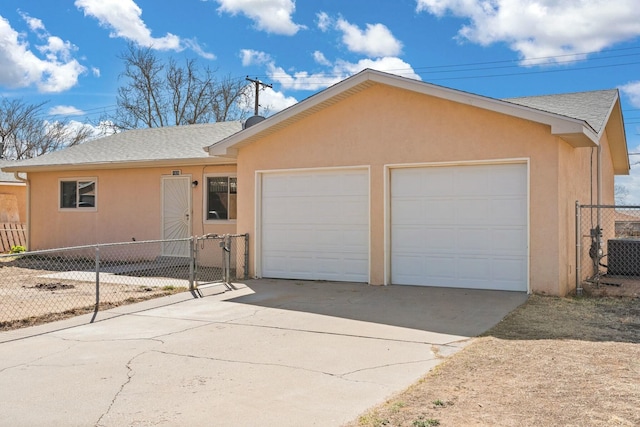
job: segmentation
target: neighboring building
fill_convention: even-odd
[[[13,224],[26,223],[26,195],[27,191],[25,182],[16,178],[13,173],[4,172],[0,172],[0,223],[11,223]],[[15,162],[4,160],[0,160],[0,168],[14,164]]]
[[[628,209],[622,208],[616,210],[614,215],[615,225],[615,236],[621,238],[640,238],[640,209]]]
[[[27,172],[31,189],[30,249],[104,242],[166,238],[211,233],[250,233],[250,274],[257,277],[351,281],[375,284],[401,284],[529,291],[563,296],[575,286],[575,200],[584,201],[600,187],[602,203],[612,203],[614,174],[628,174],[629,166],[618,90],[502,100],[493,99],[367,69],[243,131],[237,122],[129,131],[20,163],[4,170]]]

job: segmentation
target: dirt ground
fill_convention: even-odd
[[[586,288],[584,297],[561,298],[534,296],[495,327],[444,362],[411,387],[353,421],[347,426],[410,426],[414,427],[437,426],[640,426],[640,299],[627,296],[612,297],[608,295],[633,295],[638,289],[601,286],[593,289]]]
[[[95,281],[60,279],[50,278],[52,271],[10,266],[4,264],[0,270],[0,331],[21,328],[63,319],[95,311],[96,299]],[[140,280],[134,285],[107,283],[102,283],[100,287],[100,311],[125,304],[129,304],[186,290],[186,288],[178,288],[170,286],[150,286],[150,279]]]

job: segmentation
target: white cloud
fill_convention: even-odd
[[[316,14],[317,18],[317,27],[323,32],[325,32],[329,30],[329,29],[332,25],[332,20],[326,12],[320,12]]]
[[[49,35],[41,21],[23,14],[23,17],[31,28],[37,31],[39,37],[47,42],[42,45],[37,45],[36,49],[45,57],[40,59],[29,47],[29,43],[24,39],[24,35],[20,34],[12,28],[8,20],[0,16],[0,70],[0,84],[15,88],[35,85],[40,92],[62,92],[76,85],[79,77],[87,69],[71,56],[76,49],[69,41],[64,41],[58,37]]]
[[[416,74],[410,65],[399,58],[393,57],[386,57],[377,59],[363,59],[355,63],[340,60],[335,62],[331,71],[311,74],[305,71],[295,72],[291,74],[287,72],[281,67],[276,66],[275,63],[268,64],[267,73],[272,80],[277,82],[285,89],[314,91],[322,89],[337,83],[354,74],[368,68],[391,73],[414,79],[420,80],[420,76]]]
[[[292,16],[295,10],[295,0],[216,0],[219,5],[218,11],[228,13],[232,15],[243,14],[254,22],[257,29],[265,32],[284,35],[294,35],[301,29],[307,28],[305,26],[293,23]]]
[[[356,63],[352,63],[345,61],[336,61],[335,69],[343,73],[346,77],[357,73],[367,68],[398,75],[417,80],[421,80],[420,76],[416,74],[411,65],[399,58],[395,57],[382,57],[384,58],[372,59],[362,59]]]
[[[64,127],[68,135],[72,135],[85,130],[89,130],[89,139],[93,139],[113,134],[115,131],[112,122],[101,122],[96,126],[74,120],[71,120],[65,123]],[[53,126],[58,123],[57,121],[49,122],[45,122],[45,126]]]
[[[84,111],[72,106],[63,105],[59,105],[53,107],[49,109],[48,114],[51,115],[59,115],[70,116],[85,115]]]
[[[243,66],[258,65],[262,65],[271,62],[272,60],[269,54],[263,52],[250,49],[242,49],[240,52],[240,56]]]
[[[301,90],[314,91],[325,88],[334,84],[343,79],[341,75],[335,75],[323,72],[311,74],[305,71],[295,72],[291,75],[281,67],[275,65],[275,63],[270,63],[267,68],[267,72],[270,78],[280,84],[286,90]]]
[[[326,66],[330,66],[331,62],[325,57],[323,53],[319,51],[316,51],[313,53],[314,61],[320,65]]]
[[[584,58],[584,53],[596,52],[620,42],[633,39],[640,35],[640,9],[636,0],[497,0],[417,0],[417,12],[427,12],[440,17],[450,14],[470,21],[461,27],[458,33],[458,38],[485,46],[495,43],[503,42],[508,44],[512,50],[519,52],[524,60],[523,65],[531,65],[543,63],[571,61]]]
[[[630,82],[626,84],[619,87],[620,91],[630,99],[630,102],[633,107],[640,108],[640,81],[633,81],[635,82]]]
[[[99,68],[96,67],[92,67],[91,69],[92,73],[95,77],[99,77],[101,76],[101,72]]]
[[[337,21],[336,26],[343,34],[342,40],[351,52],[363,54],[372,57],[398,56],[402,50],[402,43],[396,39],[388,28],[382,24],[367,24],[365,30],[362,30],[358,27],[341,18]]]
[[[34,18],[23,12],[19,11],[20,16],[23,18],[32,32],[46,32],[46,30],[44,24],[41,19],[35,18]]]
[[[98,20],[101,26],[111,29],[110,37],[114,38],[119,37],[127,39],[145,47],[150,47],[160,50],[181,50],[180,38],[174,34],[168,33],[163,37],[155,38],[151,36],[151,32],[141,18],[142,11],[138,5],[132,0],[76,0],[74,4],[78,8],[83,10],[85,16],[91,16]]]
[[[101,26],[111,30],[110,37],[117,38],[123,38],[144,47],[160,50],[166,50],[181,51],[188,47],[198,54],[209,59],[214,58],[213,54],[204,51],[194,39],[182,39],[176,35],[168,33],[162,37],[153,37],[150,30],[141,18],[142,10],[133,0],[76,0],[74,4],[78,8],[83,10],[85,16],[90,16],[98,20]]]
[[[276,91],[271,88],[266,87],[263,91],[260,92],[260,96],[259,100],[262,107],[264,111],[267,111],[269,115],[270,115],[285,109],[299,102],[293,97],[285,95],[281,92]]]
[[[199,45],[195,39],[182,39],[182,43],[193,51],[198,55],[206,59],[211,60],[217,59],[215,55],[209,52],[207,52]]]

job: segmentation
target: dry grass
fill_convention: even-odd
[[[635,426],[640,425],[640,307],[640,299],[625,297],[602,297],[560,298],[532,296],[527,303],[513,312],[495,327],[443,363],[410,388],[352,422],[349,426]]]

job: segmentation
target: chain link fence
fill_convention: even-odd
[[[183,239],[116,243],[64,248],[4,255],[0,255],[0,330],[31,325],[101,310],[180,292],[191,291],[195,297],[201,296],[200,288],[213,284],[223,284],[228,289],[233,289],[233,282],[247,278],[248,254],[248,235],[207,235]]]
[[[619,287],[640,287],[640,206],[584,205],[576,204],[576,290],[579,295],[585,286],[600,287],[604,286]]]

